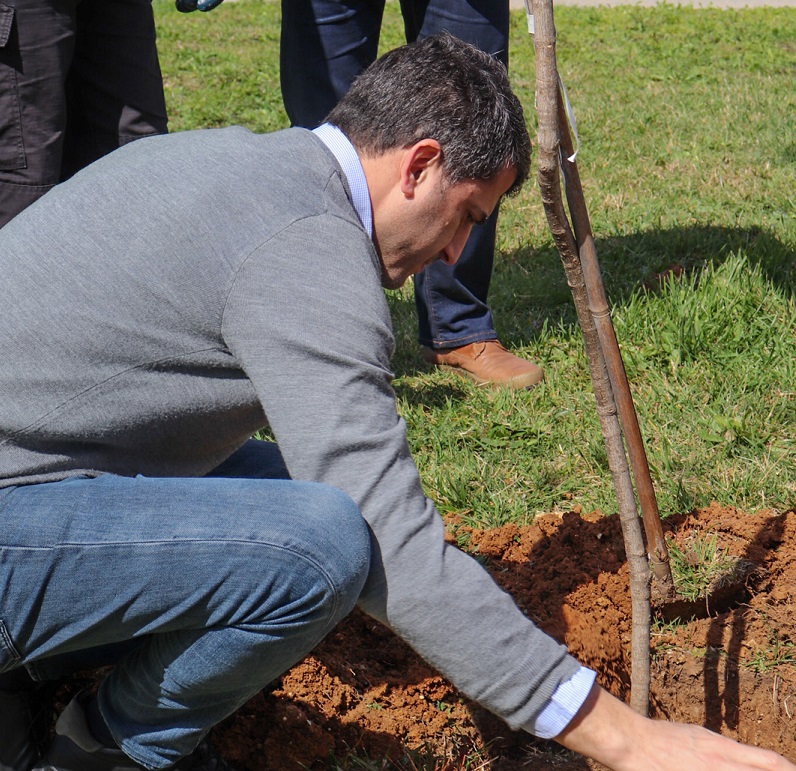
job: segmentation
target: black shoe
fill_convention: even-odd
[[[47,737],[50,717],[50,704],[56,684],[41,684],[29,689],[13,690],[0,690],[0,771],[29,771],[38,759]]]
[[[36,765],[31,771],[138,771],[145,768],[131,759],[120,749],[107,747],[96,740],[89,730],[82,704],[84,696],[80,693],[66,707],[56,723],[56,735],[40,764]],[[202,742],[192,754],[182,759],[172,767],[176,771],[237,771],[217,754],[207,742]]]

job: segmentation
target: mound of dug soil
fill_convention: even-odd
[[[352,614],[306,659],[213,732],[213,740],[231,760],[247,771],[323,769],[351,753],[398,761],[409,753],[410,767],[456,769],[465,755],[478,757],[500,771],[595,768],[581,757],[552,749],[557,746],[517,733],[463,697],[390,632],[360,613]],[[677,543],[686,543],[695,534],[716,534],[720,548],[755,564],[739,592],[722,608],[704,608],[698,620],[656,624],[653,633],[652,716],[696,723],[748,743],[769,747],[796,761],[796,614],[792,600],[796,585],[796,512],[747,514],[718,505],[666,520],[664,527]],[[630,681],[629,645],[631,621],[627,570],[618,518],[570,514],[541,516],[533,526],[470,532],[470,551],[482,555],[490,572],[539,626],[564,643],[585,664],[599,671],[601,685],[626,700]]]

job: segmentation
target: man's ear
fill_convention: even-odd
[[[434,166],[441,170],[442,158],[442,150],[438,141],[425,137],[406,149],[402,158],[400,168],[400,183],[402,193],[407,197],[413,197],[416,187],[425,177],[425,173]]]

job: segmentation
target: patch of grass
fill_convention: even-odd
[[[653,613],[650,620],[650,636],[653,658],[659,657],[664,655],[671,651],[679,649],[675,641],[675,637],[677,630],[687,625],[690,620],[677,617],[668,621],[663,620],[659,615]]]
[[[796,667],[796,644],[783,629],[782,625],[773,618],[766,615],[764,611],[756,610],[755,612],[764,620],[768,633],[766,643],[757,645],[748,651],[743,660],[744,666],[757,672],[770,672],[784,666],[789,667]]]
[[[767,672],[784,665],[791,666],[796,665],[796,646],[791,642],[783,641],[777,635],[772,635],[767,646],[762,646],[755,649],[744,663],[749,668],[757,672]]]
[[[796,93],[794,89],[796,8],[717,10],[661,4],[655,7],[556,8],[559,68],[576,113],[582,144],[578,161],[616,331],[626,364],[662,514],[681,512],[714,500],[747,509],[796,505],[796,466],[791,462],[796,432],[796,137]],[[539,360],[546,369],[546,382],[528,393],[486,391],[449,373],[428,370],[419,357],[411,286],[389,294],[397,343],[395,390],[425,488],[442,511],[458,514],[462,523],[480,526],[531,522],[538,512],[581,508],[611,513],[617,510],[581,341],[569,293],[533,178],[520,195],[502,203],[490,301],[502,341],[519,353]],[[278,73],[279,3],[248,0],[224,3],[210,14],[178,14],[170,0],[154,0],[172,130],[240,123],[260,132],[285,127]],[[533,51],[522,12],[512,13],[510,74],[535,136]],[[403,32],[398,3],[387,3],[381,49],[401,43]]]
[[[709,596],[717,587],[732,581],[737,571],[740,559],[726,554],[718,545],[717,534],[693,534],[684,545],[679,545],[673,540],[667,540],[673,577],[678,594],[686,600],[692,601]]]
[[[176,11],[173,0],[154,0],[153,5],[156,17],[159,55],[166,90],[170,131],[177,131],[238,124],[262,132],[285,128],[288,124],[282,105],[279,83],[279,3],[247,0],[223,4],[210,13],[197,12],[185,14]]]

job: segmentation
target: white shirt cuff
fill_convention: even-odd
[[[597,673],[585,667],[581,667],[569,680],[565,681],[558,686],[550,700],[538,715],[533,732],[539,738],[550,739],[560,734],[566,727],[582,706],[592,687]]]

